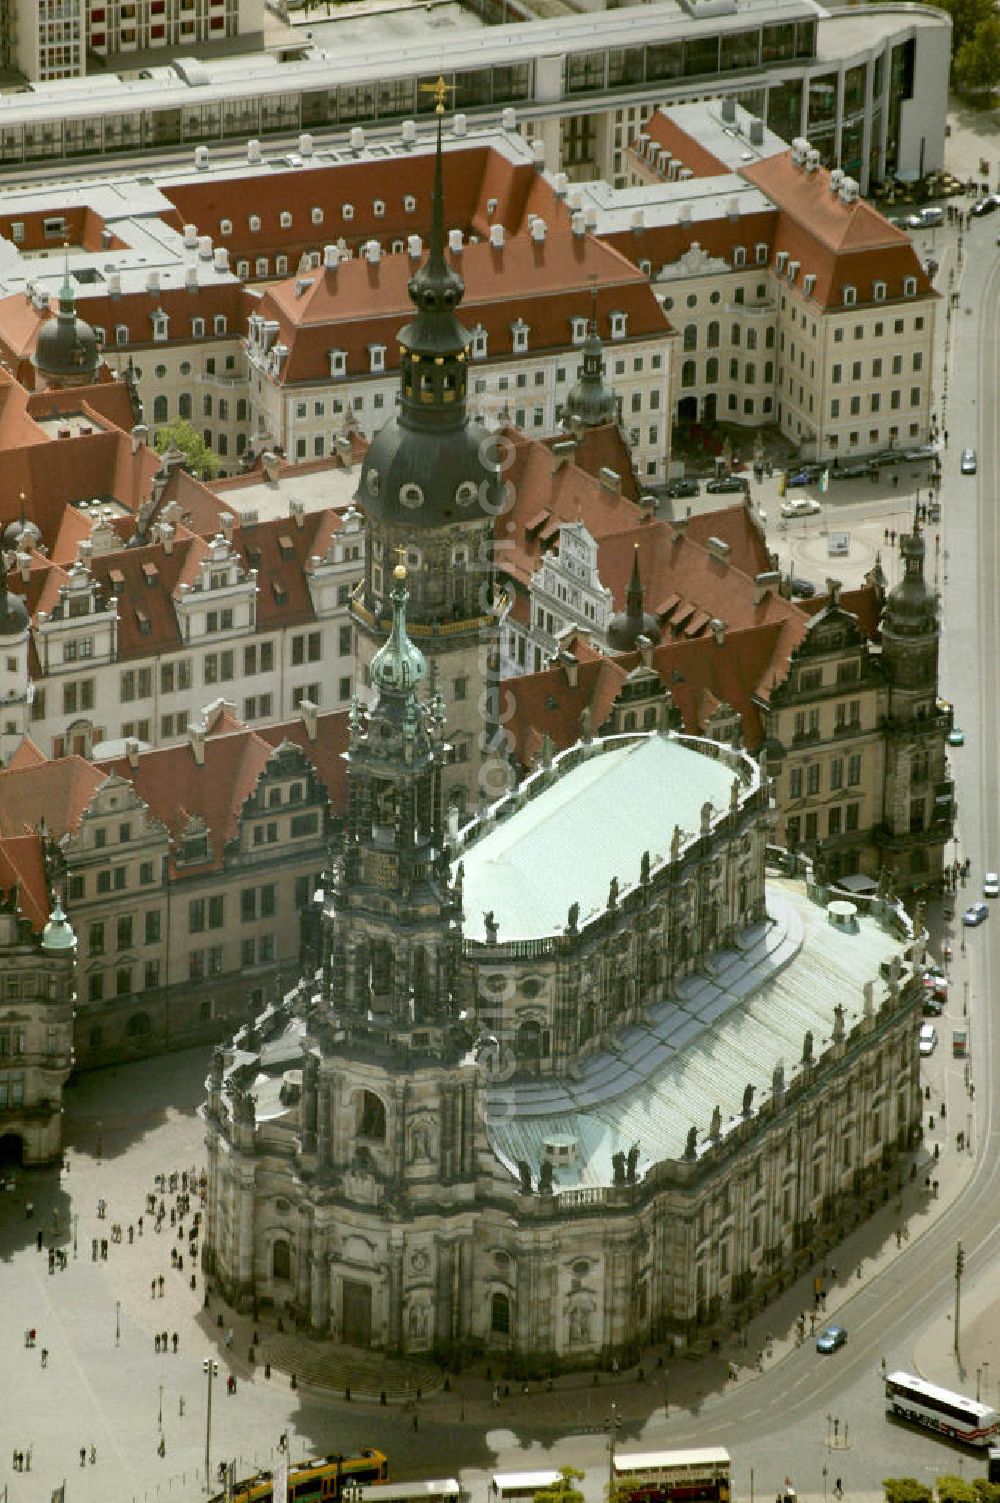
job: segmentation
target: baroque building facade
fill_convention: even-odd
[[[748,755],[717,743],[653,732],[581,741],[463,828],[442,819],[443,712],[439,697],[417,698],[427,665],[405,630],[405,569],[397,567],[391,635],[370,666],[375,703],[351,718],[348,839],[325,897],[321,966],[214,1059],[206,1111],[209,1180],[205,1262],[229,1301],[291,1309],[318,1333],[353,1344],[406,1352],[490,1350],[555,1364],[607,1361],[670,1335],[684,1342],[699,1325],[765,1294],[830,1236],[845,1208],[917,1141],[921,1107],[917,1048],[922,950],[893,904],[825,906],[826,892],[765,873],[769,798],[766,778]]]

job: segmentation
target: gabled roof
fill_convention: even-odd
[[[638,502],[643,491],[635,472],[630,450],[617,423],[608,423],[589,427],[582,427],[576,435],[572,463],[595,478],[599,478],[602,469],[610,469],[620,476],[622,494],[630,500]],[[567,435],[558,433],[541,441],[551,450],[554,445],[565,441]]]
[[[124,661],[180,649],[184,645],[176,610],[175,594],[181,581],[191,583],[209,549],[204,540],[179,527],[170,552],[158,543],[96,556],[91,561],[91,573],[100,582],[105,598],[116,597],[118,614],[117,656]]]
[[[0,836],[18,836],[38,830],[43,820],[48,835],[57,840],[76,830],[96,791],[105,780],[106,773],[81,756],[74,755],[55,760],[0,769]]]
[[[49,898],[42,840],[37,834],[0,838],[0,889],[7,890],[16,887],[18,895],[18,909],[20,916],[28,920],[34,933],[40,933],[49,918]]]
[[[234,531],[233,542],[247,570],[258,569],[257,630],[262,631],[313,621],[316,615],[308,584],[311,557],[325,555],[334,534],[341,528],[341,516],[331,509],[303,513],[299,516],[274,519]]]
[[[345,755],[349,741],[348,710],[335,710],[317,715],[315,740],[310,737],[305,723],[301,717],[260,728],[259,735],[275,747],[288,740],[299,746],[315,769],[327,792],[332,813],[338,818],[345,818],[347,807],[347,765]]]
[[[705,148],[686,130],[661,109],[656,109],[641,128],[656,145],[669,150],[683,168],[688,168],[695,178],[707,177],[711,178],[726,174],[729,169],[719,158]]]

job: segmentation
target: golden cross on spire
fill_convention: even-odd
[[[397,545],[394,550],[397,554],[400,563],[405,563],[407,550],[405,545]]]
[[[446,83],[442,74],[434,84],[420,84],[419,88],[421,92],[433,94],[435,98],[435,112],[439,115],[445,114],[445,104],[447,93],[455,90],[455,85]]]

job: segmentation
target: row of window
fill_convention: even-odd
[[[140,942],[146,944],[158,944],[162,936],[162,923],[160,910],[155,909],[144,912],[140,926],[138,915],[121,915],[114,921],[115,949],[119,951],[127,951],[133,948],[141,928],[142,938]],[[88,943],[88,953],[92,956],[103,955],[109,947],[111,921],[91,921],[89,926]]]
[[[860,803],[832,806],[827,812],[827,836],[838,836],[844,833],[857,833],[860,828]],[[803,841],[812,842],[820,838],[818,810],[805,813],[804,820],[797,816],[791,816],[786,821],[786,845],[793,850]]]
[[[817,796],[822,790],[822,763],[815,762],[805,767],[790,767],[789,772],[789,798],[793,800],[808,796]],[[854,754],[846,759],[836,758],[829,763],[828,787],[832,793],[846,787],[859,786],[862,780],[862,754]],[[845,759],[846,763],[846,784],[845,779]]]
[[[152,324],[154,341],[161,342],[168,339],[170,316],[158,308],[150,316]],[[128,324],[115,324],[114,341],[117,346],[124,347],[135,341],[142,342],[144,336],[140,334],[134,336]],[[196,316],[191,319],[191,338],[205,338],[207,331],[207,321],[204,317]],[[228,320],[226,315],[219,314],[212,317],[212,333],[218,336],[228,333]],[[103,327],[95,325],[94,330],[99,344],[107,344],[107,332]]]
[[[877,379],[882,377],[884,362],[882,357],[874,357],[871,363],[871,378]],[[864,379],[863,362],[859,360],[852,362],[850,379],[855,382]],[[911,354],[911,369],[915,373],[923,371],[923,352],[918,350]],[[903,354],[897,354],[892,357],[890,368],[892,375],[901,375],[903,370]],[[831,378],[833,384],[840,384],[844,377],[844,366],[839,362],[832,365]]]
[[[881,400],[882,394],[878,392],[869,393],[867,409],[869,414],[876,414],[882,411]],[[903,394],[897,387],[889,392],[889,410],[896,411],[901,410]],[[849,400],[847,416],[860,416],[862,411],[862,399],[860,395],[854,395]],[[909,390],[909,404],[912,408],[920,406],[923,399],[922,388],[915,386]],[[833,398],[830,404],[830,419],[835,420],[841,418],[841,402],[839,398]]]
[[[730,328],[730,343],[737,348],[743,345],[748,351],[756,350],[758,342],[758,331],[753,325],[744,330],[741,324],[733,323]],[[693,351],[698,348],[699,336],[699,327],[695,324],[686,324],[683,331],[682,342],[684,351]],[[712,320],[706,327],[706,347],[711,349],[720,347],[721,327],[719,320]],[[769,324],[764,328],[764,349],[773,349],[775,342],[775,327]]]
[[[168,395],[160,393],[153,398],[153,423],[163,423],[170,420],[170,407]],[[177,416],[181,419],[190,421],[193,417],[193,399],[190,393],[182,391],[177,400]],[[219,398],[215,415],[220,422],[230,421],[230,401],[226,398]],[[248,404],[246,399],[240,398],[235,403],[235,420],[239,423],[245,423],[248,419]],[[202,417],[213,417],[213,399],[210,393],[205,393],[202,398]]]

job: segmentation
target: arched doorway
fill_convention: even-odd
[[[21,1135],[17,1133],[7,1133],[0,1136],[0,1167],[19,1167],[23,1165],[24,1159],[24,1141]]]
[[[275,1241],[272,1250],[272,1274],[273,1278],[286,1281],[291,1278],[291,1254],[290,1245],[287,1239],[282,1238]]]
[[[697,421],[698,415],[698,396],[687,396],[678,401],[678,423],[693,423]]]
[[[491,1315],[490,1326],[492,1334],[497,1335],[509,1336],[511,1324],[510,1299],[505,1293],[493,1293],[491,1300]]]
[[[143,1038],[151,1033],[151,1022],[148,1014],[140,1011],[130,1016],[126,1024],[126,1035],[130,1038]]]
[[[703,420],[708,423],[712,423],[716,421],[717,415],[717,394],[713,392],[706,395],[703,407]]]

